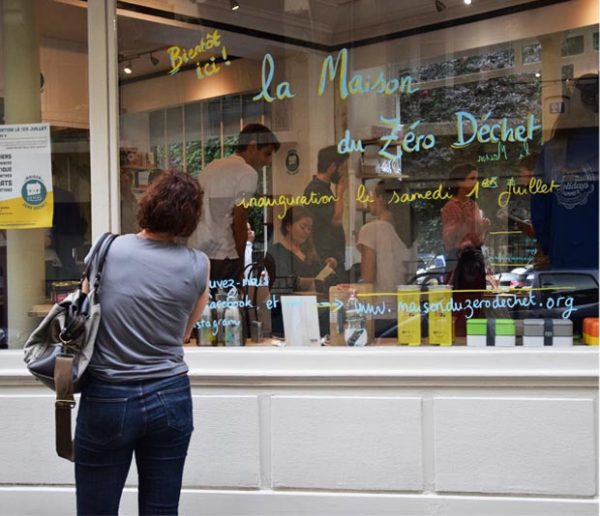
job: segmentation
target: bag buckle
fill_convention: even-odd
[[[57,399],[55,402],[55,406],[58,407],[63,407],[67,406],[71,409],[75,407],[77,405],[76,404],[75,400],[69,400]]]

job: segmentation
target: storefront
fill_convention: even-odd
[[[585,515],[597,513],[598,173],[598,3],[592,0],[414,1],[332,0],[192,0],[156,1],[2,0],[0,55],[0,196],[2,295],[0,349],[0,395],[5,410],[0,487],[0,514],[67,514],[73,511],[72,469],[53,457],[51,396],[27,375],[19,348],[50,303],[76,280],[92,240],[104,231],[136,232],[136,204],[153,180],[166,170],[182,170],[201,180],[212,163],[235,154],[240,131],[252,123],[268,127],[276,139],[271,165],[256,169],[256,192],[233,199],[230,209],[248,220],[247,243],[237,254],[247,267],[245,276],[213,278],[213,300],[186,352],[194,387],[196,424],[184,485],[182,514],[420,514]],[[11,191],[22,197],[28,219],[13,209]],[[134,513],[135,493],[129,489],[123,503]],[[192,243],[210,253],[210,246],[198,236]]]

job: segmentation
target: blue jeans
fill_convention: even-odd
[[[177,515],[184,465],[193,427],[192,404],[189,379],[185,374],[173,377],[131,383],[111,384],[92,377],[82,392],[75,434],[75,469],[78,515],[117,515],[121,496],[134,451],[139,479],[138,500],[140,515]]]

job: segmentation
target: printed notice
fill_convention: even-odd
[[[52,226],[53,208],[53,199],[51,167],[50,124],[19,124],[0,126],[0,229],[48,228]]]

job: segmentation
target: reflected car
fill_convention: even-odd
[[[574,334],[581,334],[582,330],[583,320],[588,317],[599,317],[599,290],[598,269],[552,269],[528,272],[526,276],[531,278],[531,291],[536,301],[534,306],[526,309],[522,308],[513,312],[513,317],[521,319],[526,318],[561,318],[565,315],[573,322]],[[527,286],[523,291],[528,291]]]

